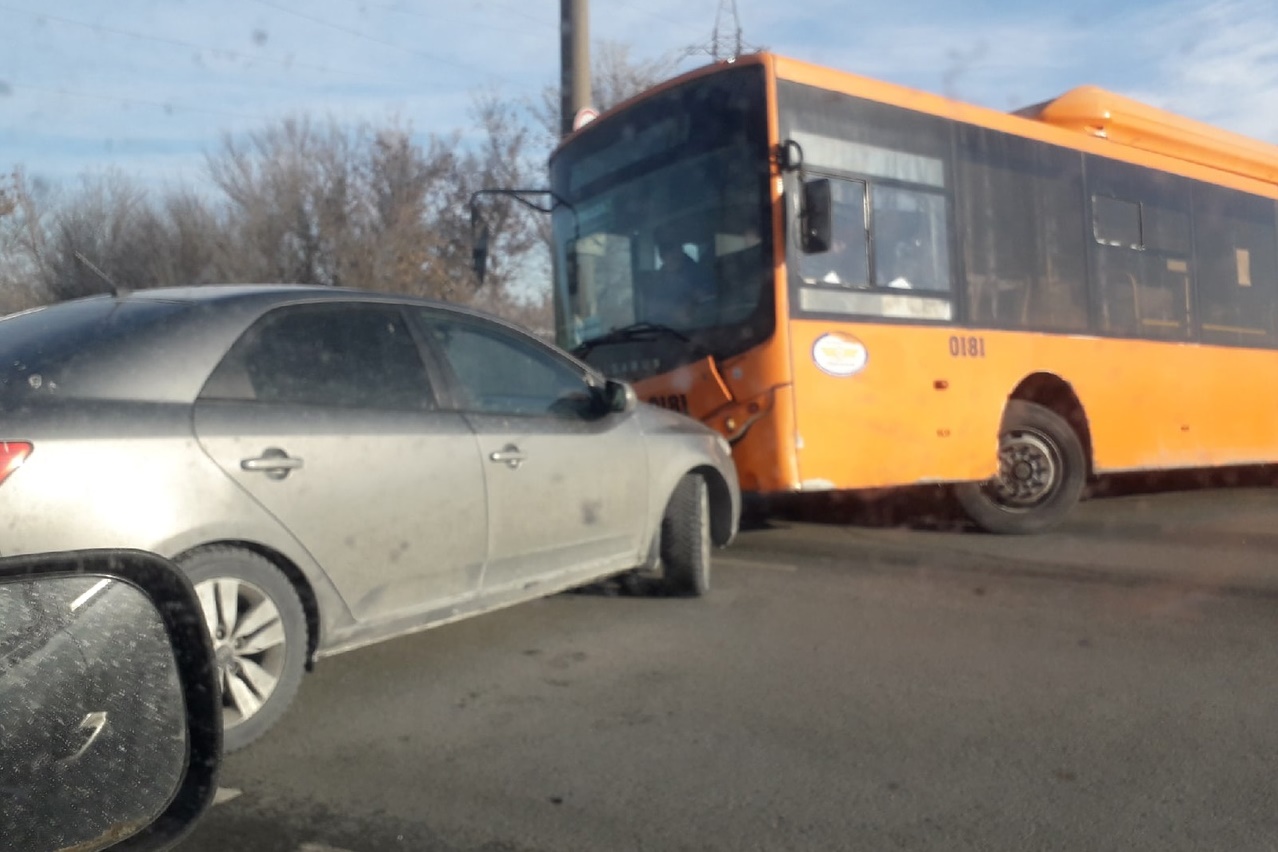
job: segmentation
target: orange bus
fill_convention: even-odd
[[[1076,503],[1089,477],[1114,472],[1278,462],[1278,404],[1267,390],[1278,386],[1278,149],[1088,87],[1011,115],[765,53],[687,73],[619,106],[566,138],[551,158],[557,341],[610,375],[631,380],[642,397],[705,421],[731,440],[743,488],[765,496],[953,482],[960,505],[979,526],[993,532],[1032,532],[1052,526]]]

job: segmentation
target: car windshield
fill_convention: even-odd
[[[492,0],[0,0],[0,646],[0,852],[170,848],[178,852],[551,852],[1274,848],[1278,694],[1278,331],[1278,4],[1273,0],[1058,1]],[[142,584],[105,570],[148,554],[173,567],[183,592],[149,613]],[[86,565],[54,595],[21,585],[49,553]],[[144,660],[143,643],[180,622],[193,632],[163,673]],[[216,770],[216,788],[190,792],[186,782]]]

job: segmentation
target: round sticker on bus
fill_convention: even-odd
[[[837,333],[827,333],[816,340],[813,346],[812,355],[815,363],[823,371],[833,376],[844,377],[853,375],[863,370],[868,361],[868,352],[864,344],[853,336]]]

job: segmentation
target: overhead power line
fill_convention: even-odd
[[[365,73],[288,60],[226,48],[200,44],[183,40],[154,35],[98,24],[86,22],[38,11],[18,8],[0,4],[0,10],[28,15],[36,19],[55,22],[91,30],[97,32],[194,49],[246,61],[259,61],[291,68],[297,68],[328,73],[361,77],[367,81],[369,77]]]
[[[666,15],[650,10],[629,2],[617,2],[617,4],[632,11],[650,18],[656,20],[679,27],[685,27],[689,25],[689,21],[682,21],[676,20]]]
[[[420,57],[439,64],[448,65],[477,74],[494,76],[509,82],[515,82],[502,75],[494,73],[490,70],[395,43],[373,36],[350,27],[310,15],[310,14],[265,0],[255,0],[261,5],[277,10],[354,37]]]
[[[547,15],[535,15],[526,11],[526,6],[522,3],[518,6],[500,3],[495,3],[491,0],[487,0],[487,5],[497,8],[503,13],[519,17],[555,30],[559,30],[559,23],[557,10],[553,10]],[[474,6],[483,6],[484,2],[478,2]]]
[[[45,87],[22,84],[13,84],[11,88],[13,92],[28,91],[72,97],[109,101],[133,105],[159,108],[167,113],[180,112],[190,112],[253,120],[259,122],[264,122],[270,120],[265,116],[199,107],[170,102],[156,101],[97,93],[75,91],[59,87]]]
[[[387,12],[435,22],[451,22],[462,26],[518,34],[527,34],[527,27],[503,26],[486,21],[443,15],[433,12],[422,12],[389,3],[371,2],[364,0],[347,0],[351,3],[363,8],[376,9]],[[557,16],[535,16],[506,7],[500,7],[503,14],[508,13],[542,25],[548,29],[557,29],[558,25],[552,19],[557,20]]]

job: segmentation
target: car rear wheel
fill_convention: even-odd
[[[682,478],[672,494],[661,523],[660,552],[664,581],[667,591],[673,594],[689,596],[701,596],[708,592],[710,585],[711,533],[709,495],[706,480],[695,474],[688,474]]]
[[[290,582],[270,561],[258,554],[240,548],[216,546],[193,551],[179,562],[194,584],[214,647],[223,704],[224,751],[238,751],[258,738],[284,715],[301,682],[308,647],[306,618],[299,599]]]
[[[1086,483],[1086,457],[1077,434],[1065,419],[1051,410],[1032,403],[1014,400],[1007,407],[1000,432],[998,474],[987,482],[963,484],[955,487],[956,498],[969,517],[981,528],[991,533],[1020,534],[1040,532],[1058,524],[1078,500]]]

